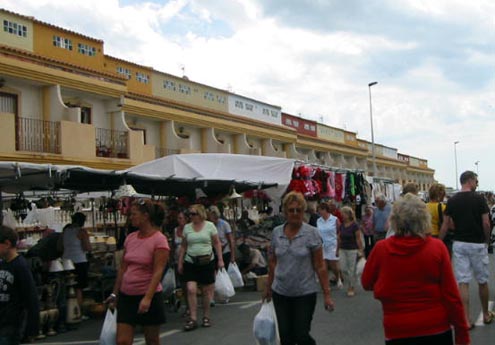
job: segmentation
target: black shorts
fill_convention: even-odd
[[[213,259],[209,264],[201,266],[197,265],[184,261],[183,272],[183,278],[185,282],[193,281],[199,284],[204,285],[209,285],[215,283],[215,262]]]
[[[88,285],[88,280],[89,262],[82,262],[80,263],[75,263],[74,265],[75,267],[76,283],[77,281],[76,288],[85,289]]]
[[[163,297],[161,292],[154,293],[148,312],[142,314],[138,314],[139,305],[144,295],[127,295],[121,292],[120,292],[118,297],[117,306],[117,323],[121,323],[128,324],[133,326],[138,325],[149,326],[162,324],[166,322]]]

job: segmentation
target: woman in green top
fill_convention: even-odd
[[[186,322],[183,330],[188,331],[195,330],[198,326],[197,319],[197,292],[198,284],[202,285],[203,307],[203,312],[202,327],[211,327],[210,314],[210,302],[213,298],[215,278],[215,264],[212,249],[215,248],[218,258],[218,269],[224,268],[221,246],[216,228],[213,223],[206,221],[206,213],[205,209],[201,204],[190,205],[188,213],[192,222],[185,226],[179,256],[178,271],[182,274],[187,285],[187,295],[190,313],[190,317]]]

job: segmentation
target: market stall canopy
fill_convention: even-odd
[[[79,166],[74,166],[26,163],[20,162],[0,162],[0,191],[10,193],[18,193],[30,190],[57,190],[64,189],[81,192],[117,190],[124,183],[131,184],[138,193],[154,195],[185,196],[195,197],[198,189],[209,196],[224,195],[230,193],[233,187],[240,192],[259,188],[263,189],[276,185],[276,183],[256,183],[245,181],[237,181],[233,179],[207,179],[185,178],[171,175],[147,174],[125,170],[120,171],[95,169]]]
[[[213,154],[188,154],[172,155],[141,164],[126,170],[126,172],[152,178],[164,178],[171,177],[185,179],[193,179],[199,183],[206,181],[219,183],[223,181],[229,183],[236,182],[235,188],[239,192],[246,191],[238,183],[242,183],[260,186],[277,185],[277,187],[268,189],[267,193],[273,198],[280,199],[290,182],[294,164],[294,160],[274,157],[257,156],[233,154]],[[208,191],[201,187],[207,195]]]

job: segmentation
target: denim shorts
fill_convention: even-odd
[[[453,246],[453,259],[455,276],[458,283],[469,283],[472,279],[474,273],[475,280],[480,284],[487,283],[489,278],[489,261],[487,244],[481,243],[473,243],[454,241]]]

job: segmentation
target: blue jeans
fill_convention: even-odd
[[[279,330],[279,334],[281,339],[281,345],[316,345],[316,343],[309,333],[311,328],[311,324],[316,304],[316,292],[308,295],[293,297],[283,296],[273,291],[272,296],[277,318]]]

